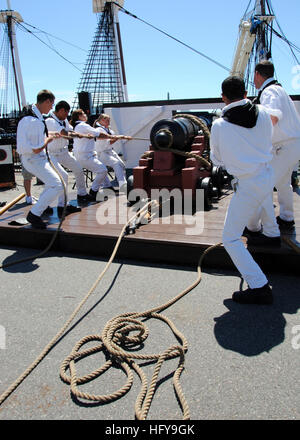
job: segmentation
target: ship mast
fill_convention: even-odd
[[[17,104],[18,108],[8,108],[6,103],[1,105],[1,113],[6,113],[0,116],[6,116],[9,112],[14,110],[21,111],[26,104],[25,92],[24,87],[22,75],[18,49],[16,37],[15,26],[15,22],[21,23],[23,20],[21,16],[18,12],[12,10],[11,7],[10,0],[7,0],[7,10],[0,11],[0,23],[3,23],[5,26],[5,31],[8,39],[9,45],[9,54],[7,60],[7,65],[2,67],[4,69],[3,74],[4,79],[5,77],[5,85],[8,86],[9,80],[9,63],[12,67],[13,79],[14,83],[15,93],[17,97]]]
[[[231,75],[237,75],[245,79],[246,85],[251,84],[253,75],[253,65],[263,59],[267,59],[271,58],[271,51],[270,42],[268,38],[269,25],[273,21],[274,16],[266,13],[266,0],[255,0],[254,7],[250,16],[247,17],[245,14],[239,25],[239,37],[231,70]]]
[[[256,40],[256,51],[258,56],[258,60],[261,60],[267,58],[268,56],[266,44],[266,27],[265,23],[261,23],[261,25],[257,27]],[[265,17],[266,13],[265,0],[256,0],[255,11],[255,15],[259,17]]]
[[[98,114],[101,110],[102,106],[104,102],[121,102],[128,101],[127,89],[125,71],[122,48],[118,16],[119,8],[112,0],[93,0],[93,12],[97,14],[98,18],[98,23],[96,31],[80,81],[77,93],[73,105],[73,109],[79,106],[92,114]],[[122,7],[125,0],[119,0],[118,4]]]

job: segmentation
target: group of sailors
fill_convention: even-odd
[[[27,216],[28,222],[37,229],[46,229],[46,224],[41,217],[45,213],[51,213],[54,209],[50,206],[58,198],[57,212],[60,217],[63,213],[64,207],[67,215],[81,210],[81,208],[67,203],[65,208],[65,191],[58,172],[63,179],[67,189],[68,181],[68,175],[66,168],[74,173],[77,190],[77,202],[82,203],[96,200],[99,188],[111,188],[111,182],[107,175],[108,171],[107,166],[112,167],[119,186],[119,191],[126,190],[126,171],[124,163],[119,156],[113,149],[113,144],[120,139],[133,139],[129,136],[115,135],[110,128],[110,117],[102,113],[95,122],[93,128],[88,122],[88,117],[81,108],[73,111],[70,123],[68,117],[70,110],[70,105],[65,101],[58,102],[53,112],[55,97],[50,90],[42,90],[37,94],[37,103],[26,108],[17,128],[17,150],[21,161],[27,200],[32,206]],[[30,191],[31,180],[34,175],[38,178],[45,186],[38,200],[34,201],[31,196]],[[94,177],[90,191],[87,193],[84,170],[92,171]],[[69,139],[73,139],[73,153],[68,151]],[[46,150],[51,161],[47,159]],[[45,119],[44,115],[48,115]]]
[[[242,242],[241,237],[247,235],[248,245],[281,246],[280,231],[294,229],[293,190],[291,183],[291,175],[300,158],[300,118],[293,102],[283,88],[274,78],[274,65],[269,61],[264,60],[256,65],[254,83],[259,92],[255,103],[248,100],[244,82],[240,77],[232,76],[225,79],[222,84],[222,97],[225,104],[221,117],[215,120],[212,126],[210,141],[211,161],[216,165],[221,166],[234,177],[234,191],[226,215],[222,239],[225,248],[241,275],[248,285],[248,289],[234,293],[232,297],[235,302],[250,304],[271,304],[273,300],[272,289],[266,276]],[[47,159],[44,149],[48,148],[50,157],[67,184],[68,175],[63,166],[73,171],[76,181],[78,202],[95,201],[99,187],[110,187],[110,181],[107,176],[107,165],[113,168],[120,188],[126,186],[125,167],[122,161],[112,146],[119,139],[132,139],[126,136],[118,136],[109,130],[110,118],[104,114],[100,115],[92,128],[84,111],[80,109],[73,111],[70,124],[67,119],[70,109],[69,103],[60,101],[51,112],[55,98],[49,90],[42,90],[37,97],[37,103],[31,107],[30,112],[19,121],[17,132],[17,149],[24,168],[43,182],[45,187],[38,200],[32,207],[26,219],[36,228],[43,229],[47,227],[42,218],[43,213],[58,198],[58,215],[62,213],[64,205],[63,185]],[[87,193],[83,169],[89,170],[95,175],[90,191]],[[276,218],[273,203],[273,190],[276,186],[280,212]],[[66,213],[78,212],[80,208],[67,204]],[[73,155],[68,150],[68,140],[71,136],[74,140]],[[43,114],[50,115],[45,121]]]

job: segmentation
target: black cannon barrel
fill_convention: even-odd
[[[152,146],[156,149],[165,148],[169,148],[178,149],[184,151],[189,151],[194,138],[198,133],[200,129],[199,125],[195,122],[191,120],[184,117],[180,117],[173,119],[164,119],[157,122],[152,128],[150,134],[150,139]]]

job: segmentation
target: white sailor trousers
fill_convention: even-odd
[[[63,179],[65,183],[66,187],[66,201],[68,201],[68,195],[67,191],[68,185],[68,174],[66,170],[61,166],[57,159],[56,155],[51,155],[50,158],[53,165],[57,171]],[[65,200],[65,196],[64,192],[58,197],[58,201],[57,206],[62,207],[64,206]]]
[[[41,216],[45,209],[53,203],[57,197],[60,197],[63,193],[63,186],[58,175],[53,169],[48,161],[44,153],[40,153],[38,154],[26,155],[22,155],[22,162],[27,170],[43,182],[45,186],[43,191],[39,197],[37,203],[32,206],[31,211],[34,215]]]
[[[74,174],[77,190],[77,195],[83,196],[87,194],[86,188],[85,177],[84,172],[82,167],[75,158],[73,154],[72,154],[66,149],[62,150],[64,151],[59,152],[55,152],[51,153],[51,157],[55,158],[58,162],[66,168],[72,171]]]
[[[104,165],[112,167],[114,171],[115,175],[120,187],[125,184],[126,184],[126,175],[125,166],[123,162],[119,157],[117,153],[113,150],[106,150],[99,153],[98,152],[98,156],[100,160]]]
[[[300,138],[281,145],[278,144],[274,149],[277,148],[270,163],[274,172],[274,185],[277,190],[277,195],[280,212],[280,216],[283,220],[290,221],[294,219],[293,200],[293,190],[291,184],[291,175],[296,163],[300,158]],[[272,237],[281,235],[280,233],[276,219],[272,212],[268,211],[264,205],[262,205],[254,212],[247,225],[250,230],[257,231],[261,229],[261,222],[263,227],[263,233],[267,236]]]
[[[106,166],[97,159],[97,155],[96,154],[94,155],[89,156],[91,157],[86,157],[78,155],[79,156],[75,156],[81,166],[95,174],[91,189],[96,192],[98,191],[102,183],[106,181],[107,174],[107,170]]]
[[[280,211],[280,218],[287,221],[291,221],[294,220],[293,200],[293,189],[291,183],[291,176],[294,169],[295,165],[300,158],[300,138],[288,141],[288,142],[276,145],[277,152],[275,151],[271,164],[274,170],[274,177]]]
[[[248,284],[250,288],[259,288],[266,284],[268,280],[245,246],[241,238],[244,229],[252,215],[263,202],[267,206],[271,206],[273,210],[272,192],[273,184],[273,172],[270,166],[266,165],[262,165],[257,173],[251,176],[238,179],[237,190],[233,195],[229,205],[225,220],[223,235],[223,244],[225,248],[242,277]]]

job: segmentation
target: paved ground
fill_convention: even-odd
[[[236,272],[204,270],[202,282],[182,299],[163,312],[187,338],[188,346],[181,382],[190,410],[192,420],[300,420],[299,369],[300,343],[300,302],[299,275],[289,276],[277,273],[269,274],[275,298],[273,306],[244,306],[231,301],[232,292],[239,289],[240,280]],[[146,310],[166,302],[192,283],[196,278],[196,268],[144,265],[136,261],[121,261],[116,258],[101,282],[60,340],[44,359],[0,407],[0,420],[134,420],[134,405],[140,389],[140,381],[135,373],[133,387],[126,395],[112,403],[102,404],[83,402],[70,397],[70,389],[59,377],[60,365],[78,341],[87,334],[100,334],[108,320],[121,313]],[[107,263],[103,259],[49,252],[45,257],[9,267],[0,272],[0,395],[31,364],[63,325],[91,287]],[[159,376],[157,391],[148,416],[150,420],[181,420],[181,412],[172,387],[172,374],[177,365],[177,359],[165,363]],[[151,333],[138,353],[158,353],[177,342],[169,329],[161,322],[151,320],[146,322]],[[101,378],[84,385],[79,389],[96,394],[108,394],[125,384],[126,377],[123,372],[112,368]],[[0,261],[5,262],[36,254],[37,250],[2,247],[0,251]],[[75,365],[80,375],[86,374],[103,364],[105,360],[101,353],[86,358]],[[1,191],[0,199],[9,201],[23,190]],[[140,361],[149,381],[155,365]],[[41,187],[33,186],[33,191],[37,194]]]

